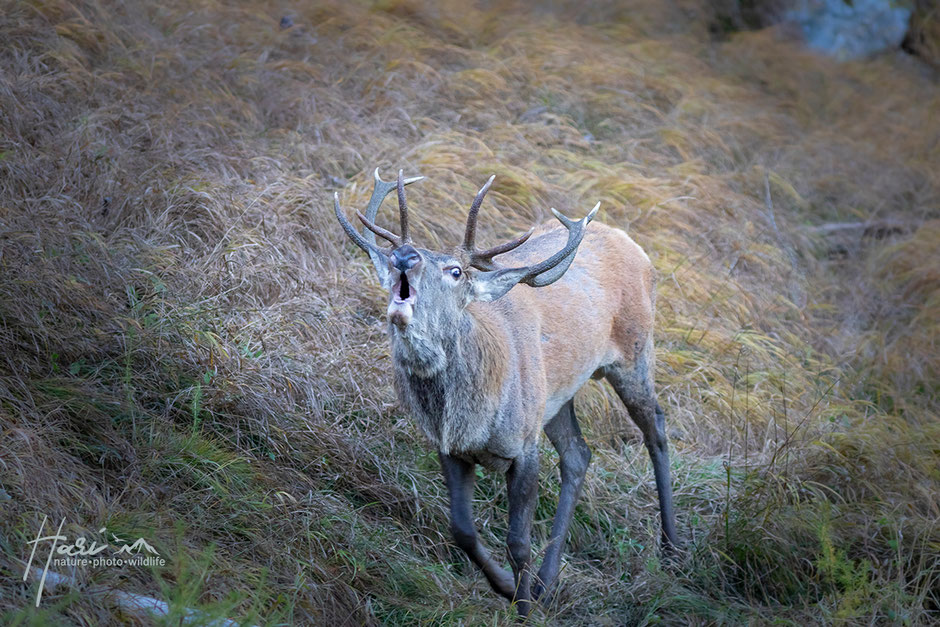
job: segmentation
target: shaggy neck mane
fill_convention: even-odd
[[[446,384],[445,390],[454,385],[473,386],[488,394],[498,395],[506,370],[508,349],[504,332],[497,318],[476,303],[468,306],[459,319],[448,325],[448,332],[437,337],[422,333],[417,329],[411,329],[405,334],[396,333],[393,338],[394,350],[409,376],[423,379],[436,378]]]

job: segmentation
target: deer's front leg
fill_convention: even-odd
[[[556,583],[559,569],[561,554],[565,544],[569,528],[591,458],[591,451],[582,436],[574,411],[573,400],[569,400],[545,427],[545,432],[558,452],[560,460],[561,488],[558,505],[552,526],[548,544],[533,592],[533,598],[537,600]]]
[[[519,457],[514,460],[507,473],[507,482],[509,509],[509,528],[507,541],[509,558],[515,578],[515,600],[520,617],[527,617],[531,603],[531,531],[537,495],[538,477],[538,446],[533,442]]]
[[[439,452],[442,469],[448,489],[450,498],[451,531],[456,543],[484,573],[492,588],[498,593],[510,600],[513,599],[515,588],[512,575],[494,561],[487,550],[477,537],[472,508],[475,464]]]

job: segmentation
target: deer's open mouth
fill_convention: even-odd
[[[402,327],[408,324],[411,320],[413,316],[413,308],[416,298],[416,291],[410,282],[405,272],[402,272],[398,281],[392,288],[392,297],[388,307],[387,313],[390,321],[397,326]]]
[[[411,285],[405,272],[401,272],[399,281],[396,284],[393,289],[393,296],[396,302],[408,302],[413,303],[415,298],[415,290]]]

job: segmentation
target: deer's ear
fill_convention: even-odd
[[[473,277],[471,282],[472,300],[483,302],[493,301],[503,296],[525,276],[528,268],[515,268],[476,273]]]

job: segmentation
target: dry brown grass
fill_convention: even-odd
[[[27,546],[44,515],[66,521],[67,534],[92,534],[102,526],[150,539],[170,561],[166,570],[79,572],[87,579],[259,624],[500,624],[513,616],[448,540],[445,496],[434,456],[395,405],[382,318],[383,298],[367,263],[334,222],[328,196],[338,189],[347,207],[365,203],[374,166],[428,176],[412,190],[419,240],[431,248],[456,243],[468,201],[486,175],[497,173],[480,231],[491,242],[548,217],[548,206],[575,211],[602,201],[600,220],[626,228],[649,252],[658,270],[658,384],[671,429],[677,505],[688,552],[676,565],[659,564],[652,475],[635,431],[607,388],[592,383],[577,400],[596,455],[575,520],[558,603],[532,619],[549,624],[930,623],[940,610],[940,445],[937,350],[940,313],[940,94],[934,77],[900,56],[838,66],[763,31],[709,41],[704,6],[696,2],[554,3],[548,9],[507,2],[480,9],[463,3],[161,3],[41,0],[4,3],[0,12],[0,387],[0,499],[0,608],[7,621],[99,624],[133,620],[80,594],[50,593],[39,612],[29,608],[36,588],[20,582]],[[910,233],[832,241],[803,228],[823,221],[905,219]],[[503,542],[505,506],[500,479],[485,475],[478,486],[480,530],[493,548]],[[552,452],[547,449],[536,543],[546,535],[557,492]]]

